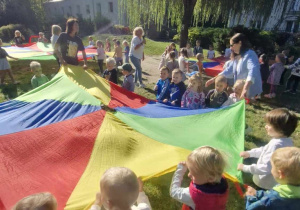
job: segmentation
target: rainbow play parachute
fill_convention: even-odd
[[[61,68],[59,73],[49,82],[13,100],[0,104],[0,209],[10,209],[17,201],[25,196],[35,193],[48,191],[54,194],[59,204],[58,209],[85,209],[92,203],[99,188],[99,181],[103,172],[111,166],[123,166],[132,169],[137,175],[147,179],[167,173],[174,170],[179,161],[183,161],[192,150],[200,146],[209,145],[224,151],[229,157],[229,164],[225,176],[235,182],[241,181],[241,173],[236,170],[237,166],[242,160],[238,153],[244,149],[245,106],[243,101],[221,109],[208,109],[190,110],[172,107],[152,101],[128,91],[99,77],[92,70],[84,71],[81,67],[69,66]]]

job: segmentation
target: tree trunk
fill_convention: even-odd
[[[181,31],[180,36],[180,46],[181,48],[186,46],[188,39],[188,30],[191,25],[192,21],[193,12],[195,5],[197,1],[198,0],[181,0],[183,1],[184,9],[184,13],[182,21]]]

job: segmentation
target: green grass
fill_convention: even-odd
[[[278,107],[286,107],[299,113],[300,107],[299,108],[300,100],[299,93],[295,95],[281,93],[285,88],[281,86],[277,89],[279,93],[275,99],[262,99],[259,103],[246,106],[246,122],[254,131],[245,137],[245,148],[249,149],[265,145],[270,139],[266,134],[264,127],[265,126],[264,119],[266,112]],[[169,189],[172,176],[172,173],[156,178],[154,178],[145,182],[145,191],[149,197],[154,210],[158,209],[160,210],[181,209],[181,204],[170,198],[169,193]],[[0,88],[0,102],[2,102],[9,98],[12,99],[31,90],[30,80],[33,75],[29,69],[29,65],[30,61],[10,61],[15,78],[22,84],[16,85],[5,85]],[[230,183],[230,194],[227,209],[234,210],[244,209],[244,201],[237,193],[232,183]],[[147,39],[146,56],[149,51],[148,47],[153,50],[151,55],[160,55],[163,51],[166,45],[166,43],[151,41]],[[56,61],[41,61],[44,73],[50,78],[57,71],[58,67]],[[153,88],[154,84],[148,84],[146,82],[146,89],[136,88],[135,92],[148,98],[155,99],[153,92]],[[292,136],[294,140],[295,146],[300,147],[300,124]],[[94,61],[89,61],[89,67],[96,72],[98,72],[98,64]],[[244,174],[244,182],[253,186],[250,174]],[[184,179],[183,186],[188,186],[189,180],[186,176]],[[118,39],[122,41],[124,37],[130,40],[131,36],[122,36]],[[94,38],[103,40],[107,37],[103,36]],[[266,92],[269,88],[265,86],[264,88]],[[6,82],[10,83],[7,76]],[[204,77],[204,81],[209,78]],[[155,47],[157,51],[153,51]]]

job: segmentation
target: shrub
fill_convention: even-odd
[[[25,39],[28,40],[30,36],[34,34],[31,30],[27,28],[23,25],[19,24],[11,24],[4,26],[0,27],[0,37],[3,41],[4,42],[11,42],[13,40],[14,36],[15,29],[20,31],[23,36],[24,34]]]
[[[127,35],[132,34],[132,32],[129,27],[128,27],[121,25],[115,25],[110,28],[110,33],[117,35]]]

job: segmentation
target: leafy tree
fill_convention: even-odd
[[[142,25],[146,26],[153,20],[157,25],[160,30],[165,17],[167,17],[170,24],[177,25],[181,33],[180,40],[180,45],[181,47],[185,46],[188,39],[188,28],[193,25],[197,25],[198,22],[204,23],[210,20],[214,23],[221,18],[222,22],[227,22],[230,17],[241,19],[242,14],[252,14],[256,19],[260,18],[267,19],[270,15],[274,6],[275,7],[279,6],[285,8],[290,1],[291,0],[240,0],[236,1],[226,0],[119,0],[119,4],[120,18],[125,14],[128,22],[131,27]],[[261,21],[264,23],[267,21]]]

